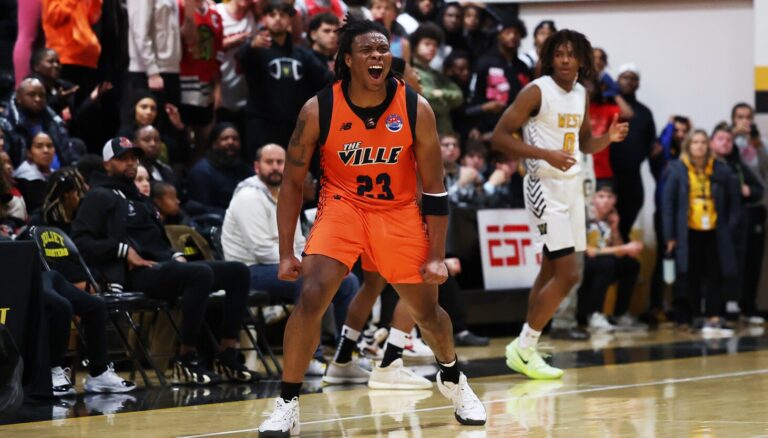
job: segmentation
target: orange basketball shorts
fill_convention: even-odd
[[[426,230],[419,207],[415,203],[389,210],[365,210],[343,199],[336,199],[329,197],[321,208],[307,240],[304,252],[307,255],[323,255],[334,259],[345,265],[351,270],[358,258],[362,255],[363,269],[367,271],[376,271],[391,284],[415,284],[423,282],[419,270],[426,260],[429,246]]]

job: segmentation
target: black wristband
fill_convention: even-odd
[[[423,193],[422,196],[422,215],[445,216],[449,214],[449,206],[447,193],[438,195]]]

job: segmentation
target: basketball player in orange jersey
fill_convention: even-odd
[[[465,376],[459,371],[453,344],[451,322],[447,314],[437,303],[438,285],[448,278],[444,260],[448,207],[434,116],[427,101],[406,87],[403,81],[390,75],[391,55],[387,31],[379,23],[349,18],[342,28],[335,68],[335,83],[307,102],[302,109],[288,147],[286,169],[278,203],[278,214],[280,256],[279,277],[285,280],[303,279],[300,299],[287,324],[284,341],[284,368],[281,391],[271,416],[258,427],[261,437],[298,435],[300,430],[298,397],[304,374],[320,337],[321,319],[341,281],[359,257],[363,254],[364,270],[377,271],[397,290],[435,352],[439,367],[437,382],[440,392],[452,401],[456,418],[461,424],[482,425],[486,420],[485,408],[469,386]],[[303,261],[293,256],[293,237],[302,199],[302,187],[315,146],[319,148],[322,171],[321,190],[317,218],[308,238]],[[422,209],[417,205],[417,170],[423,184]]]
[[[614,118],[607,133],[600,137],[592,137],[588,108],[589,102],[585,89],[577,80],[595,76],[591,44],[583,34],[565,28],[550,36],[545,42],[541,51],[542,76],[526,86],[502,116],[493,133],[492,147],[512,157],[525,158],[527,172],[524,183],[525,201],[531,226],[536,232],[535,241],[537,252],[543,253],[541,268],[529,295],[527,318],[520,335],[506,347],[506,363],[512,369],[534,379],[556,379],[562,377],[563,371],[546,363],[536,349],[542,331],[564,298],[578,281],[581,274],[577,268],[576,253],[586,251],[585,201],[581,171],[582,154],[596,153],[625,138],[629,129],[628,123],[618,121],[618,114]],[[521,130],[523,134],[522,140],[515,134]]]

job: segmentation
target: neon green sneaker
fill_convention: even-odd
[[[519,338],[517,338],[506,346],[506,363],[509,368],[526,376],[532,379],[540,380],[557,379],[563,375],[563,370],[551,366],[546,363],[538,352],[533,348],[524,349],[519,346]]]

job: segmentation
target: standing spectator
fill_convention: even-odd
[[[210,128],[214,118],[214,89],[222,76],[220,71],[223,41],[223,26],[221,17],[207,0],[195,0],[190,2],[194,9],[194,23],[197,34],[195,46],[190,46],[186,40],[182,41],[183,54],[181,59],[180,70],[181,104],[179,108],[183,120],[194,131],[194,148],[192,160],[202,156],[204,149],[204,142],[210,132]],[[180,11],[185,15],[185,5],[183,0],[179,0]]]
[[[597,74],[597,81],[601,94],[605,97],[612,97],[621,93],[616,83],[607,71],[608,59],[607,53],[601,48],[594,48],[593,52],[595,67]]]
[[[455,83],[457,84],[462,91],[463,99],[462,105],[451,111],[451,120],[455,131],[459,134],[461,139],[465,141],[469,136],[471,132],[476,132],[474,124],[474,117],[483,114],[486,110],[490,111],[493,107],[498,107],[503,109],[503,103],[493,100],[477,105],[470,105],[471,92],[470,91],[470,57],[466,52],[459,50],[455,50],[444,60],[444,74]]]
[[[407,32],[402,25],[397,22],[399,4],[398,0],[370,0],[370,9],[372,20],[380,23],[390,32],[390,50],[393,56],[402,58],[409,62],[411,58],[411,47],[407,37]]]
[[[460,50],[466,52],[467,45],[463,35],[462,24],[463,9],[459,3],[448,3],[443,8],[438,19],[439,25],[444,35],[444,40],[438,50],[436,57],[432,61],[430,65],[434,70],[443,70],[444,66],[444,60],[454,51]]]
[[[754,324],[763,324],[763,319],[757,316],[756,301],[757,290],[760,280],[762,264],[764,254],[766,215],[766,197],[760,199],[750,200],[747,204],[747,220],[746,224],[747,234],[747,246],[744,285],[741,302],[741,311],[746,322]],[[749,104],[739,103],[733,107],[731,115],[734,138],[734,143],[738,148],[742,161],[757,177],[763,188],[768,184],[768,153],[754,121],[754,110]]]
[[[408,0],[404,2],[405,4],[405,11],[398,16],[397,21],[404,26],[407,33],[412,34],[420,26],[427,23],[433,23],[436,21],[438,14],[438,9],[437,0]],[[410,28],[403,23],[412,23]]]
[[[459,140],[455,134],[445,134],[440,137],[441,147],[441,153],[445,170],[445,185],[449,199],[453,205],[462,207],[471,206],[482,206],[484,199],[482,185],[482,178],[480,174],[476,169],[469,167],[460,165],[458,161],[461,151]]]
[[[237,55],[248,83],[249,96],[246,109],[247,119],[246,127],[247,131],[246,161],[252,162],[257,149],[267,143],[288,144],[296,119],[303,104],[331,80],[332,74],[328,69],[326,64],[320,63],[307,48],[295,45],[289,36],[291,19],[296,12],[292,5],[282,0],[271,0],[265,5],[263,22],[267,29],[255,35],[250,44],[244,44]]]
[[[651,322],[661,322],[666,321],[665,304],[663,300],[665,286],[663,280],[663,261],[666,255],[666,244],[663,237],[662,215],[664,186],[668,175],[667,168],[672,161],[678,160],[682,149],[682,143],[689,134],[691,129],[691,124],[689,118],[682,116],[673,116],[662,132],[649,160],[650,168],[656,182],[655,196],[654,227],[656,238],[656,261],[651,283],[650,306],[647,316]]]
[[[731,130],[726,121],[716,126],[712,134],[711,141],[712,150],[716,157],[725,161],[737,177],[740,188],[740,201],[738,205],[739,217],[734,232],[734,247],[737,265],[737,273],[733,287],[728,290],[733,293],[726,304],[726,314],[737,313],[734,309],[728,309],[729,305],[736,304],[739,298],[747,304],[748,310],[744,310],[745,322],[751,322],[750,318],[755,312],[755,299],[757,282],[754,291],[747,287],[746,280],[752,277],[759,280],[759,276],[754,276],[746,270],[747,256],[747,250],[750,245],[747,240],[755,237],[750,235],[752,230],[748,226],[750,208],[760,208],[764,192],[764,188],[755,174],[742,161],[738,148],[734,148]],[[758,319],[754,321],[758,324],[763,325]],[[759,237],[763,237],[761,229]]]
[[[55,148],[51,139],[46,133],[41,132],[31,138],[27,144],[26,159],[14,172],[13,174],[19,189],[22,194],[29,214],[41,207],[43,204],[46,193],[47,181],[52,172],[51,167],[53,160]]]
[[[140,151],[124,138],[115,138],[104,145],[103,156],[106,174],[93,174],[91,180],[91,189],[82,201],[72,228],[72,237],[96,275],[114,291],[122,291],[125,287],[143,291],[148,297],[174,301],[183,296],[180,352],[174,363],[174,378],[182,382],[206,385],[218,381],[221,377],[202,366],[195,350],[201,330],[210,292],[225,289],[220,346],[215,358],[215,366],[231,380],[251,382],[259,376],[238,361],[237,341],[245,309],[250,283],[248,268],[239,263],[221,262],[188,262],[181,254],[173,252],[151,200],[139,194],[134,184]]]
[[[304,17],[311,22],[317,15],[326,14],[331,14],[339,20],[343,20],[348,10],[347,6],[344,1],[340,0],[296,0],[295,4],[295,8],[300,11]]]
[[[664,189],[663,222],[664,237],[668,254],[674,251],[677,271],[675,290],[675,319],[680,324],[690,324],[693,317],[700,316],[703,280],[707,278],[704,332],[732,334],[732,330],[722,332],[723,289],[731,284],[737,269],[733,245],[733,232],[738,220],[739,187],[737,179],[725,163],[712,157],[707,133],[697,129],[684,141],[680,160],[671,162],[668,169],[669,175]]]
[[[592,78],[584,80],[584,85],[590,97],[589,104],[589,114],[591,126],[591,131],[593,136],[600,136],[607,132],[614,116],[618,114],[621,120],[627,120],[632,118],[633,112],[630,106],[621,96],[609,97],[603,96],[598,85]],[[593,164],[595,176],[598,181],[603,180],[613,180],[613,173],[610,162],[610,154],[611,146],[597,153],[592,155]]]
[[[647,107],[638,101],[636,93],[640,83],[640,71],[634,64],[625,64],[620,67],[618,81],[621,96],[628,102],[634,114],[629,121],[631,128],[623,141],[611,144],[610,161],[614,177],[614,187],[617,197],[617,203],[616,208],[621,221],[619,228],[623,241],[629,241],[630,232],[644,201],[644,193],[640,170],[641,164],[651,153],[656,141],[656,130],[652,113]]]
[[[332,14],[328,13],[323,13],[314,16],[308,26],[307,34],[312,52],[319,62],[328,66],[329,71],[333,71],[335,56],[338,49],[338,37],[337,32],[342,22]]]
[[[608,287],[618,280],[618,290],[614,313],[617,317],[617,325],[625,329],[638,327],[636,320],[627,313],[632,295],[640,270],[640,264],[637,259],[643,248],[642,242],[623,243],[618,231],[619,218],[615,210],[616,197],[609,184],[602,184],[592,199],[592,207],[593,219],[588,223],[587,234],[587,246],[582,284],[578,294],[583,303],[584,312],[588,318],[589,328],[596,331],[610,331],[617,327],[610,323],[602,311]]]
[[[159,160],[161,140],[159,131],[151,125],[147,125],[136,130],[133,141],[135,146],[141,149],[144,153],[140,161],[143,167],[148,171],[151,181],[163,181],[173,183],[177,180],[171,167]]]
[[[25,0],[17,2],[17,35],[13,51],[13,64],[15,81],[15,85],[18,87],[23,79],[29,75],[30,61],[34,44],[38,36],[38,32],[42,15],[42,0]]]
[[[30,138],[40,132],[45,132],[51,139],[55,147],[55,156],[51,167],[56,169],[64,165],[74,164],[80,156],[84,154],[84,146],[70,138],[63,121],[46,103],[46,94],[45,87],[39,79],[33,78],[24,79],[10,100],[6,118],[0,118],[0,128],[3,132],[5,142],[4,146],[9,155],[14,166],[19,166],[26,157],[26,152]]]
[[[534,38],[534,47],[528,52],[520,55],[520,59],[526,64],[531,72],[536,72],[539,59],[539,55],[541,48],[548,37],[557,32],[557,31],[554,21],[550,20],[543,20],[535,28],[533,36]]]
[[[71,119],[71,112],[74,111],[74,94],[79,87],[67,81],[61,79],[61,64],[58,55],[54,49],[44,48],[34,52],[30,61],[32,71],[36,77],[42,81],[46,89],[48,106],[65,120]]]
[[[527,33],[524,23],[517,18],[505,16],[501,30],[497,37],[497,46],[489,51],[477,60],[472,80],[470,105],[481,105],[490,101],[495,101],[499,104],[481,108],[483,112],[473,118],[476,126],[482,134],[489,138],[491,132],[499,121],[502,111],[513,102],[516,96],[531,79],[530,73],[526,65],[518,58],[518,50],[521,39],[526,37]]]
[[[100,19],[103,0],[42,0],[42,24],[45,34],[47,47],[54,49],[60,55],[62,66],[61,76],[66,80],[79,86],[75,94],[75,106],[85,101],[100,80],[97,68],[101,51],[101,45],[93,27]]]
[[[463,95],[461,89],[447,77],[440,72],[432,69],[429,64],[434,58],[443,39],[442,31],[435,24],[427,23],[420,26],[410,37],[410,42],[413,49],[413,66],[418,72],[422,89],[422,94],[427,100],[435,113],[437,133],[450,133],[454,132],[449,112],[463,103]]]
[[[335,16],[329,13],[323,13],[314,16],[309,24],[308,30],[308,34],[311,45],[312,52],[321,63],[328,66],[328,71],[333,71],[335,55],[338,49],[338,39],[337,30],[340,25],[339,19]]]
[[[463,24],[463,32],[465,43],[473,64],[493,46],[494,36],[483,31],[483,25],[486,20],[487,14],[484,8],[476,4],[470,3],[464,7],[462,20]]]
[[[253,175],[253,169],[240,159],[240,150],[241,146],[239,134],[234,124],[224,122],[215,126],[211,132],[210,149],[206,157],[200,160],[190,171],[188,177],[188,189],[189,201],[186,206],[187,211],[192,215],[209,214],[219,215],[222,220],[236,186],[243,180]]]
[[[223,37],[221,71],[221,81],[218,90],[217,122],[233,122],[238,128],[239,132],[245,133],[245,110],[248,92],[246,80],[239,66],[236,57],[237,52],[240,46],[250,39],[256,27],[252,9],[253,0],[232,0],[227,3],[220,3],[216,5],[216,9],[223,21]]]

